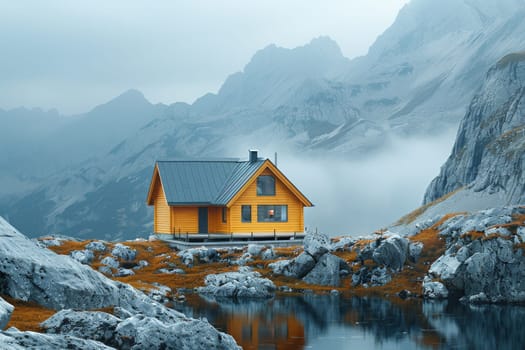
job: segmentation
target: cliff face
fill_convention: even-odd
[[[490,69],[481,88],[473,99],[464,118],[461,123],[453,150],[449,158],[442,167],[439,176],[434,179],[428,188],[424,198],[425,204],[433,201],[448,193],[464,187],[465,191],[490,195],[497,194],[501,204],[520,204],[525,202],[525,52],[507,55]]]

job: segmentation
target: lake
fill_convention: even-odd
[[[231,334],[244,349],[388,349],[522,349],[525,345],[525,332],[521,323],[525,320],[525,307],[493,305],[470,306],[455,302],[439,301],[434,302],[415,299],[403,300],[397,297],[392,299],[349,297],[309,294],[300,296],[279,296],[271,300],[257,301],[239,301],[206,299],[195,295],[187,295],[186,303],[174,305],[174,308],[196,318],[205,318],[218,329]]]

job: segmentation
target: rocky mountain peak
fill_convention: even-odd
[[[525,53],[513,53],[504,57],[489,70],[485,82],[472,101],[459,129],[456,141],[451,155],[442,168],[440,174],[431,184],[427,191],[423,202],[428,203],[450,192],[462,187],[475,192],[499,193],[501,200],[507,204],[517,204],[525,202],[525,173],[523,164],[525,164]]]

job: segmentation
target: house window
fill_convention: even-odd
[[[275,195],[275,179],[273,176],[269,175],[262,175],[257,178],[257,195],[260,196],[268,196]]]
[[[227,207],[223,207],[222,210],[222,222],[225,223],[227,222]]]
[[[257,209],[258,211],[257,215],[258,217],[258,222],[288,222],[287,213],[287,205],[258,205]]]
[[[250,223],[252,221],[251,218],[251,205],[242,205],[241,210],[241,221],[246,223]]]

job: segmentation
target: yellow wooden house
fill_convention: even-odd
[[[228,159],[156,161],[146,203],[154,206],[154,232],[158,234],[215,233],[227,234],[246,233],[260,234],[265,233],[304,233],[304,208],[313,206],[311,202],[304,196],[270,160],[259,158],[256,151],[250,151],[248,160]]]

